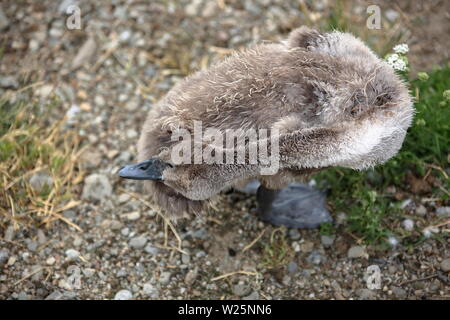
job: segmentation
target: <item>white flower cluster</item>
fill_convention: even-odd
[[[387,58],[387,63],[395,70],[401,71],[405,71],[407,68],[406,62],[401,58],[398,54],[394,53]]]
[[[399,44],[397,45],[393,48],[393,50],[394,52],[400,54],[405,54],[409,52],[409,48],[407,44]]]

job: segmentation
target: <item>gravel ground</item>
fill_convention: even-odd
[[[449,299],[450,239],[430,239],[412,248],[397,245],[384,252],[363,246],[348,234],[339,233],[334,237],[321,236],[317,230],[289,230],[265,225],[256,218],[254,197],[234,192],[221,195],[215,212],[206,216],[182,220],[175,226],[180,238],[180,245],[172,232],[165,233],[164,222],[156,211],[133,195],[143,192],[140,182],[118,180],[116,173],[119,167],[135,160],[135,144],[146,113],[155,101],[185,75],[223,57],[232,48],[238,48],[264,39],[277,40],[306,19],[297,1],[266,0],[250,1],[209,1],[195,0],[142,2],[62,0],[58,1],[5,1],[0,14],[1,39],[8,44],[1,65],[1,87],[16,87],[22,76],[44,81],[34,89],[34,96],[45,99],[55,95],[63,102],[63,112],[68,116],[68,126],[77,128],[89,147],[81,159],[87,174],[78,191],[82,201],[77,207],[63,212],[64,217],[79,227],[81,232],[60,220],[47,227],[16,230],[7,225],[0,233],[0,299],[318,299]],[[425,222],[439,214],[448,214],[449,206],[437,213],[433,204],[411,195],[405,209],[411,212],[412,220]],[[65,9],[74,2],[81,8],[82,30],[68,30],[65,26]],[[381,289],[370,290],[366,283],[366,271],[371,264],[381,268]],[[315,1],[312,10],[320,14],[330,5],[327,1]],[[426,69],[439,59],[412,57]],[[332,213],[340,224],[345,224],[345,213]],[[49,177],[34,177],[36,185]],[[393,8],[390,19],[398,19]],[[364,2],[356,2],[360,7],[365,11]]]

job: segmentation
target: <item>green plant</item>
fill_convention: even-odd
[[[31,223],[48,223],[54,220],[60,219],[78,228],[60,214],[64,209],[68,209],[77,205],[77,201],[73,200],[73,187],[82,181],[83,172],[78,167],[77,160],[81,152],[80,145],[80,139],[76,131],[64,127],[65,120],[60,118],[49,122],[50,114],[54,107],[60,106],[60,101],[49,99],[45,106],[30,99],[12,99],[5,94],[0,100],[0,213],[5,219],[0,220],[0,223],[10,222],[15,227],[27,225]],[[38,189],[34,189],[29,181],[32,175],[43,173],[51,182]]]

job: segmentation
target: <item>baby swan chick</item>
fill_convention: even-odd
[[[262,44],[233,54],[221,62],[186,78],[173,87],[149,112],[138,142],[138,164],[126,166],[118,172],[122,178],[146,180],[147,190],[155,202],[170,215],[178,215],[183,212],[200,213],[213,196],[224,190],[241,185],[251,179],[258,179],[261,184],[258,194],[259,209],[267,221],[284,221],[289,227],[301,227],[305,225],[296,222],[300,188],[289,190],[289,201],[281,200],[285,204],[272,211],[271,203],[276,202],[281,190],[291,183],[304,180],[310,174],[331,166],[339,166],[361,170],[383,163],[395,155],[400,149],[413,116],[412,100],[405,85],[390,66],[378,57],[362,42],[350,34],[338,32],[324,33],[304,27],[292,31],[287,40],[280,43]],[[268,150],[269,159],[276,159],[276,169],[271,171],[259,152],[265,146]],[[237,154],[256,145],[257,155],[255,162],[245,152],[244,161]],[[212,160],[196,155],[196,146],[209,151]],[[230,145],[218,137],[231,132],[235,134]],[[270,215],[278,215],[285,210],[283,219],[271,219]],[[190,140],[191,144],[180,152],[180,145]],[[257,132],[256,137],[248,133],[252,130]],[[203,138],[196,139],[199,130]],[[213,129],[213,134],[205,134]],[[179,161],[180,157],[187,161]]]

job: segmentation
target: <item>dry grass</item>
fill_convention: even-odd
[[[286,265],[290,261],[291,261],[294,255],[294,252],[287,239],[286,234],[286,228],[280,227],[273,230],[270,236],[269,241],[262,242],[263,248],[263,256],[261,266],[267,269],[274,269],[280,266]]]
[[[52,108],[57,107],[59,103],[53,100],[39,108],[46,111],[38,111],[39,103],[27,99],[11,102],[10,97],[2,96],[0,100],[0,115],[1,119],[0,136],[0,209],[0,226],[12,225],[16,228],[29,226],[33,224],[48,224],[56,220],[61,220],[81,231],[81,229],[63,216],[62,211],[78,206],[76,187],[83,179],[83,173],[77,165],[77,160],[81,154],[80,143],[80,138],[75,130],[64,128],[65,119],[50,121],[46,115]],[[51,183],[46,185],[40,190],[33,189],[30,183],[30,177],[37,173],[44,173],[51,178]]]

